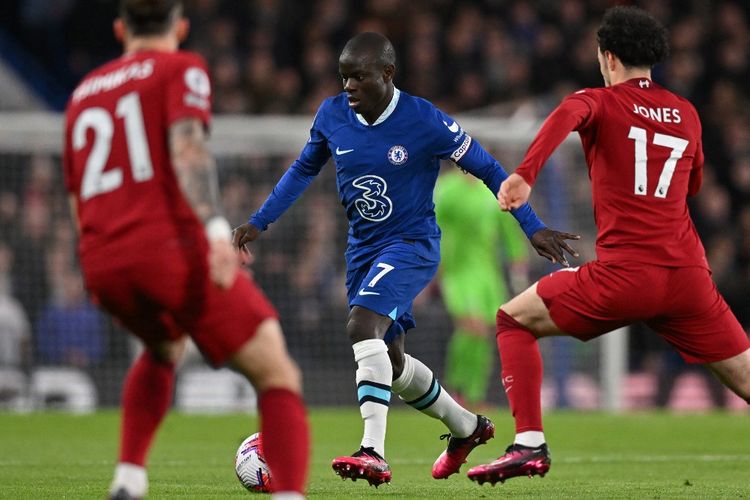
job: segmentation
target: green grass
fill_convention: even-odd
[[[314,444],[308,497],[321,499],[388,498],[458,499],[502,497],[543,499],[552,498],[601,499],[681,499],[750,498],[750,421],[747,414],[716,414],[681,416],[657,413],[616,416],[592,413],[554,413],[546,416],[546,432],[553,455],[552,473],[542,479],[516,478],[501,485],[480,487],[459,474],[441,482],[430,479],[430,467],[446,442],[436,439],[443,431],[441,424],[404,407],[390,411],[386,453],[393,471],[393,483],[376,489],[362,482],[341,481],[329,468],[332,457],[351,453],[359,443],[361,424],[357,408],[311,410]],[[0,414],[0,499],[104,499],[116,453],[118,415],[114,412],[103,412],[86,417],[52,413],[22,415]],[[203,499],[246,498],[256,496],[245,492],[233,475],[234,449],[244,437],[258,428],[256,419],[243,416],[191,416],[171,414],[164,424],[150,458],[150,499]],[[494,459],[512,439],[512,421],[506,412],[490,414],[498,426],[497,438],[471,455],[469,466]]]

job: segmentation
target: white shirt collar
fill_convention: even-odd
[[[394,87],[394,92],[391,100],[389,104],[383,112],[377,119],[374,123],[370,124],[367,121],[361,114],[356,113],[356,117],[360,123],[366,126],[374,126],[379,124],[386,120],[393,112],[395,109],[399,100],[400,94],[400,90]]]

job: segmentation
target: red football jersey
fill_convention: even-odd
[[[170,160],[168,136],[170,126],[181,118],[196,117],[209,126],[211,103],[211,87],[204,60],[196,54],[182,51],[174,52],[143,51],[121,57],[95,70],[85,77],[72,94],[66,110],[64,169],[66,187],[78,200],[78,214],[81,226],[81,253],[132,249],[144,236],[153,241],[157,235],[165,239],[199,230],[201,225],[181,192]]]
[[[579,131],[589,170],[595,219],[598,230],[596,246],[598,258],[603,261],[628,260],[667,266],[708,266],[703,248],[689,214],[686,197],[698,191],[702,177],[703,158],[700,120],[691,103],[647,79],[632,79],[612,87],[585,89],[568,96],[546,121],[516,172],[533,185],[539,170],[551,153],[572,130]]]

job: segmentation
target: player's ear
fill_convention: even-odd
[[[613,71],[615,69],[617,58],[617,56],[610,51],[606,51],[605,50],[604,55],[606,61],[607,67],[609,71]]]
[[[119,17],[114,20],[113,25],[113,31],[116,41],[123,43],[125,39],[126,30],[124,21]]]
[[[177,21],[176,32],[177,37],[180,44],[186,40],[189,33],[190,23],[188,19],[183,17]]]
[[[395,65],[391,64],[386,64],[383,70],[383,78],[386,83],[391,82],[395,74]]]

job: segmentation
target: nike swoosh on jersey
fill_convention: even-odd
[[[376,292],[369,291],[365,291],[364,288],[359,291],[359,295],[380,295],[380,293]]]
[[[336,152],[337,155],[343,155],[354,151],[354,149],[350,149],[342,150],[337,147],[335,152]]]
[[[455,121],[450,125],[445,121],[443,121],[443,122],[449,130],[453,133],[457,133],[459,130],[459,126]]]

